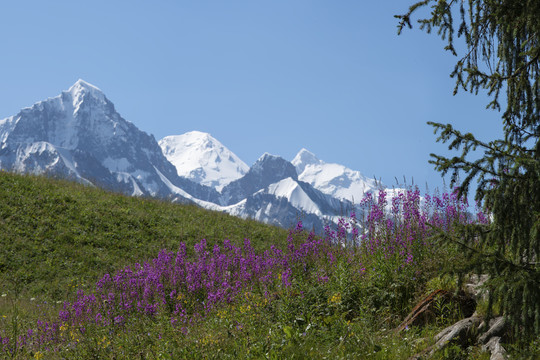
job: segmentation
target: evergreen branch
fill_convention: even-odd
[[[450,242],[452,242],[461,246],[466,249],[483,257],[489,258],[493,258],[498,261],[507,265],[512,268],[523,270],[529,273],[535,273],[539,270],[529,266],[528,265],[530,264],[521,265],[509,260],[497,253],[490,253],[484,252],[466,244],[466,243],[460,240],[453,235],[448,232],[441,229],[433,224],[427,223],[429,227],[437,232],[437,235],[433,235],[432,238],[436,238],[438,237]],[[540,277],[533,277],[534,281],[540,284]],[[538,263],[531,263],[530,265],[535,265]]]
[[[411,25],[410,19],[411,15],[420,7],[427,5],[428,3],[432,1],[433,0],[423,0],[411,5],[407,13],[403,15],[394,15],[395,18],[401,19],[398,25],[398,35],[400,35],[403,28],[406,24],[409,28],[412,28],[412,23]]]
[[[431,154],[430,162],[444,176],[451,170],[451,184],[455,184],[460,174],[466,172],[465,180],[458,186],[458,197],[467,192],[472,179],[479,178],[475,196],[493,216],[492,234],[481,233],[472,225],[465,226],[460,233],[452,234],[436,229],[435,237],[460,246],[470,257],[466,267],[458,270],[460,275],[474,268],[479,271],[486,267],[492,281],[489,304],[496,298],[500,300],[502,311],[509,319],[515,335],[537,336],[540,326],[540,308],[538,304],[540,273],[538,258],[540,254],[540,192],[540,118],[539,49],[540,31],[540,2],[529,0],[462,0],[459,6],[461,17],[457,35],[465,37],[466,54],[457,61],[450,75],[455,79],[454,95],[461,89],[476,95],[483,88],[491,99],[486,108],[501,110],[499,96],[502,90],[506,91],[506,108],[502,116],[504,139],[487,142],[476,139],[473,135],[455,130],[452,126],[429,122],[438,136],[437,142],[448,143],[448,150],[458,150],[461,154],[452,158]],[[454,22],[450,8],[455,1],[434,0],[431,16],[418,20],[420,29],[430,33],[435,27],[443,40],[448,36],[446,49],[455,52],[453,44]],[[411,28],[410,17],[419,7],[429,5],[431,1],[423,1],[411,6],[408,13],[401,17],[399,33],[406,23]],[[483,156],[473,161],[467,159],[468,155],[478,149],[484,150]],[[479,245],[472,242],[481,234]]]
[[[437,138],[437,142],[441,141],[445,143],[450,140],[452,135],[456,138],[449,146],[449,150],[456,149],[463,143],[471,143],[472,145],[465,146],[465,149],[462,155],[465,156],[471,149],[475,151],[477,147],[481,147],[490,151],[491,155],[497,157],[509,157],[516,160],[522,157],[502,150],[495,145],[499,142],[509,147],[513,150],[519,152],[529,152],[532,151],[516,144],[508,143],[501,140],[497,141],[492,141],[488,143],[477,139],[471,133],[463,134],[458,130],[454,129],[451,124],[442,124],[428,121],[427,124],[435,127],[434,133],[442,129],[440,136]]]
[[[534,57],[532,58],[525,64],[516,69],[513,73],[507,76],[501,77],[499,77],[500,80],[505,81],[512,79],[517,76],[524,71],[528,69],[531,65],[540,60],[540,47],[539,49]]]
[[[437,170],[443,172],[443,175],[447,173],[450,168],[454,168],[457,170],[467,170],[471,169],[478,170],[475,172],[480,172],[498,177],[500,174],[493,170],[488,169],[481,166],[478,161],[472,162],[467,161],[464,159],[455,157],[451,159],[437,155],[433,153],[429,155],[437,160],[429,160],[429,163],[435,165]]]

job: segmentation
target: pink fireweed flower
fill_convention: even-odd
[[[281,273],[281,279],[284,286],[287,287],[291,286],[291,269],[289,268]]]
[[[122,316],[117,316],[114,318],[114,322],[115,324],[120,326],[124,324],[125,322],[125,318]]]

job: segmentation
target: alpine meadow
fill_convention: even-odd
[[[536,359],[540,358],[540,58],[540,0],[422,0],[392,18],[400,39],[419,30],[441,38],[444,50],[456,65],[447,71],[455,84],[454,95],[465,93],[476,100],[489,98],[486,108],[498,118],[503,138],[483,140],[484,134],[466,133],[452,124],[429,121],[435,135],[430,142],[448,144],[448,153],[432,153],[428,164],[451,181],[440,189],[425,190],[405,180],[392,188],[339,164],[324,162],[303,147],[303,133],[295,133],[299,151],[292,161],[265,152],[251,167],[209,134],[198,130],[157,140],[123,118],[100,89],[80,79],[62,94],[37,103],[0,122],[0,359]],[[319,132],[345,132],[336,125]]]

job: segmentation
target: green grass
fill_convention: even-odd
[[[205,210],[193,205],[182,205],[153,199],[130,197],[67,181],[38,176],[18,175],[0,171],[0,294],[7,294],[11,297],[52,301],[62,300],[76,287],[89,287],[105,273],[154,257],[160,249],[176,250],[180,242],[185,242],[191,250],[194,243],[206,238],[210,245],[227,238],[238,244],[245,238],[250,238],[256,249],[267,248],[269,243],[279,244],[286,241],[287,231],[278,227],[270,226],[251,220],[244,220],[222,213]]]

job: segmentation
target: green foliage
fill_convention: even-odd
[[[102,275],[127,265],[146,260],[157,254],[160,249],[176,250],[180,242],[185,242],[191,251],[194,243],[206,238],[210,246],[227,238],[236,243],[240,243],[248,236],[256,249],[267,248],[268,243],[284,243],[287,232],[283,229],[202,209],[194,205],[182,205],[150,199],[129,197],[66,181],[33,176],[22,176],[0,171],[0,294],[8,294],[10,298],[37,298],[41,300],[62,300],[75,289],[88,287]]]
[[[433,278],[428,281],[426,287],[427,292],[432,292],[441,289],[450,292],[456,292],[457,288],[456,285],[457,283],[456,278],[448,274],[443,274]]]
[[[484,89],[492,99],[487,108],[500,110],[500,91],[506,90],[506,105],[502,117],[504,139],[485,142],[468,133],[462,133],[448,124],[429,123],[440,133],[438,141],[449,142],[449,149],[461,150],[460,156],[449,158],[432,154],[431,162],[443,175],[451,171],[453,185],[461,173],[467,174],[459,189],[460,194],[467,194],[472,179],[478,179],[476,198],[492,218],[490,225],[473,225],[464,227],[457,236],[441,233],[441,238],[458,244],[471,261],[453,270],[461,274],[472,270],[490,275],[488,285],[490,298],[489,305],[497,302],[509,320],[515,333],[535,337],[540,333],[540,238],[540,73],[540,2],[536,0],[472,0],[467,2],[426,0],[413,4],[406,14],[400,15],[399,32],[406,26],[411,27],[411,16],[424,7],[431,7],[430,16],[419,20],[420,28],[430,33],[434,28],[447,43],[445,49],[458,56],[455,35],[462,38],[465,46],[464,55],[459,58],[451,75],[456,79],[455,93],[460,89],[476,94]],[[485,151],[483,156],[475,160],[470,160],[470,152],[478,149]]]

